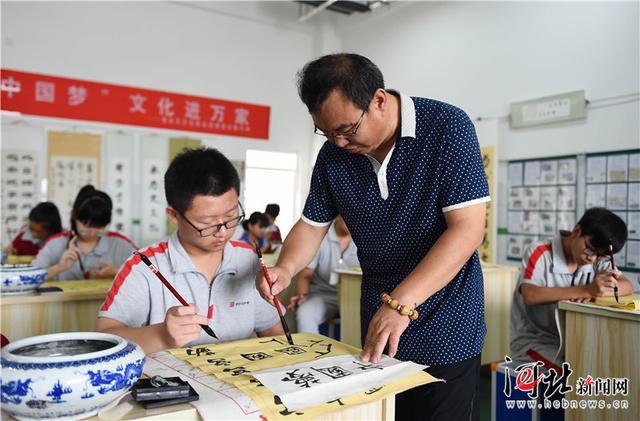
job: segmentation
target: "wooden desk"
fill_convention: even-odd
[[[130,397],[130,396],[123,399],[116,407],[102,412],[97,416],[92,417],[87,420],[95,421],[112,418],[122,420],[165,420],[198,421],[203,420],[196,408],[189,404],[180,404],[161,408],[149,409],[145,409]],[[315,419],[321,421],[337,421],[341,420],[348,421],[354,420],[381,421],[393,421],[395,416],[395,395],[377,401],[337,411],[333,413],[323,415]],[[207,419],[222,419],[213,417]]]
[[[97,318],[98,311],[104,300],[113,280],[90,280],[47,282],[46,286],[57,286],[63,289],[63,294],[39,294],[35,293],[26,295],[4,296],[0,297],[1,332],[11,341],[33,336],[51,333],[78,331],[94,331]]]
[[[608,404],[614,400],[628,399],[629,405],[627,410],[615,409],[565,410],[565,421],[590,420],[608,420],[637,419],[640,409],[640,359],[637,354],[640,349],[640,312],[610,310],[604,307],[586,306],[562,300],[558,306],[565,316],[564,336],[565,340],[565,360],[570,363],[573,372],[571,381],[574,385],[574,390],[566,395],[566,399],[604,399]],[[576,394],[575,383],[579,377],[588,376],[603,378],[622,378],[626,377],[630,379],[628,396],[613,396],[581,397]]]
[[[482,364],[498,361],[502,361],[509,350],[509,328],[512,298],[518,270],[514,267],[494,265],[483,265],[485,308],[485,320],[487,327],[487,332],[482,353]],[[341,334],[341,341],[357,347],[361,347],[360,304],[362,272],[358,269],[349,269],[347,270],[338,270],[339,280],[339,298]]]
[[[9,264],[30,264],[35,258],[35,256],[27,255],[20,256],[16,255],[8,255],[7,258],[6,263]]]

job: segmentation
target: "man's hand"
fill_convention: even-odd
[[[618,284],[618,279],[622,276],[621,272],[615,269],[608,269],[597,274],[593,282],[585,287],[592,298],[607,296],[614,296],[614,289]]]
[[[287,309],[292,310],[296,309],[303,303],[307,300],[307,294],[300,294],[291,297],[287,306]]]
[[[262,297],[273,305],[275,305],[273,300],[274,296],[278,294],[290,285],[292,278],[291,272],[284,268],[275,266],[268,269],[272,283],[273,283],[271,289],[262,270],[259,271],[256,276],[256,288]]]
[[[388,343],[388,355],[394,357],[397,351],[400,337],[409,324],[410,320],[407,316],[402,316],[398,311],[383,304],[376,313],[372,319],[369,325],[363,351],[360,357],[363,362],[371,362],[378,363],[385,348]]]
[[[198,314],[197,308],[192,304],[188,306],[180,306],[172,307],[167,311],[164,324],[165,336],[165,341],[169,347],[181,347],[199,338],[201,333],[201,329],[200,325],[208,325],[209,319]]]

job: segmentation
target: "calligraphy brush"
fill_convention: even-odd
[[[611,239],[609,239],[609,251],[612,269],[615,269],[613,251],[613,245]],[[617,304],[618,303],[619,303],[618,289],[617,285],[615,286],[614,287],[614,296]]]
[[[280,302],[277,296],[274,296],[274,303],[276,308],[288,342],[290,345],[294,345],[294,343],[287,323],[282,312]],[[272,283],[270,275],[266,265],[264,262],[262,254],[259,247],[256,242],[255,249],[257,254],[262,268],[263,273],[271,289]]]
[[[141,259],[164,285],[184,307],[189,305],[178,292],[159,271],[151,262],[148,257],[138,251],[134,251],[134,254],[139,256]],[[210,336],[216,339],[218,339],[214,332],[210,326],[200,324],[201,328]]]

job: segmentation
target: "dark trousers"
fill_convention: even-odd
[[[480,417],[479,386],[481,357],[478,355],[461,362],[435,366],[430,366],[426,371],[434,377],[446,380],[446,383],[436,382],[414,388],[396,395],[395,421],[421,420],[438,421],[464,421],[468,420],[479,421]]]

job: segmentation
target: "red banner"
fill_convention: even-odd
[[[269,129],[270,107],[265,106],[123,86],[23,72],[5,69],[1,69],[1,110],[33,115],[140,126],[262,139],[268,139]]]

